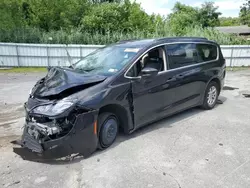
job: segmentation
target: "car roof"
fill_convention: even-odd
[[[203,42],[216,43],[212,41],[211,41],[206,38],[200,37],[169,37],[165,38],[161,38],[151,39],[133,40],[126,40],[120,41],[117,43],[116,44],[117,46],[128,47],[134,47],[141,48],[153,45],[163,44],[166,43],[183,42]]]

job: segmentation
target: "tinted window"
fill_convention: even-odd
[[[167,46],[168,61],[169,69],[173,69],[181,67],[190,65],[195,64],[199,62],[198,57],[198,53],[195,44],[172,44]]]
[[[164,62],[165,56],[164,49],[163,47],[159,47],[151,50],[141,58],[140,59],[140,60],[136,62],[132,68],[127,72],[127,76],[132,77],[136,77],[141,75],[141,70],[146,67],[148,67],[153,68],[158,70],[159,72],[164,71]]]
[[[197,44],[197,48],[199,55],[201,59],[201,61],[209,61],[217,59],[217,47],[215,45],[207,44]]]

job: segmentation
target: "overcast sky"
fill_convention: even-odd
[[[158,13],[162,15],[166,15],[170,13],[171,13],[171,9],[172,9],[174,5],[178,0],[135,0],[140,3],[145,11],[150,14],[153,13]],[[237,17],[239,14],[240,6],[246,1],[244,0],[213,0],[214,3],[215,1],[215,5],[219,7],[219,11],[223,14],[220,16],[224,16],[226,17],[230,16],[233,17]],[[195,0],[180,0],[178,1],[187,5],[199,7],[202,3],[206,1],[207,0],[199,0],[201,1]]]

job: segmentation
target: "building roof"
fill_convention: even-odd
[[[220,27],[216,27],[214,28],[224,33],[239,34],[250,34],[250,27],[249,27],[246,25],[243,25],[239,26],[228,26]]]

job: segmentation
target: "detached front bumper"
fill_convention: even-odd
[[[70,131],[65,135],[59,138],[51,139],[47,141],[41,142],[41,140],[35,138],[34,135],[31,135],[28,130],[29,126],[28,127],[29,121],[25,126],[22,137],[21,141],[17,142],[23,147],[21,148],[14,148],[14,152],[20,155],[20,149],[27,149],[32,152],[41,154],[44,158],[57,158],[69,155],[75,153],[79,153],[85,156],[89,156],[96,150],[98,143],[98,139],[96,131],[96,123],[98,111],[92,111],[77,115],[74,123]]]

